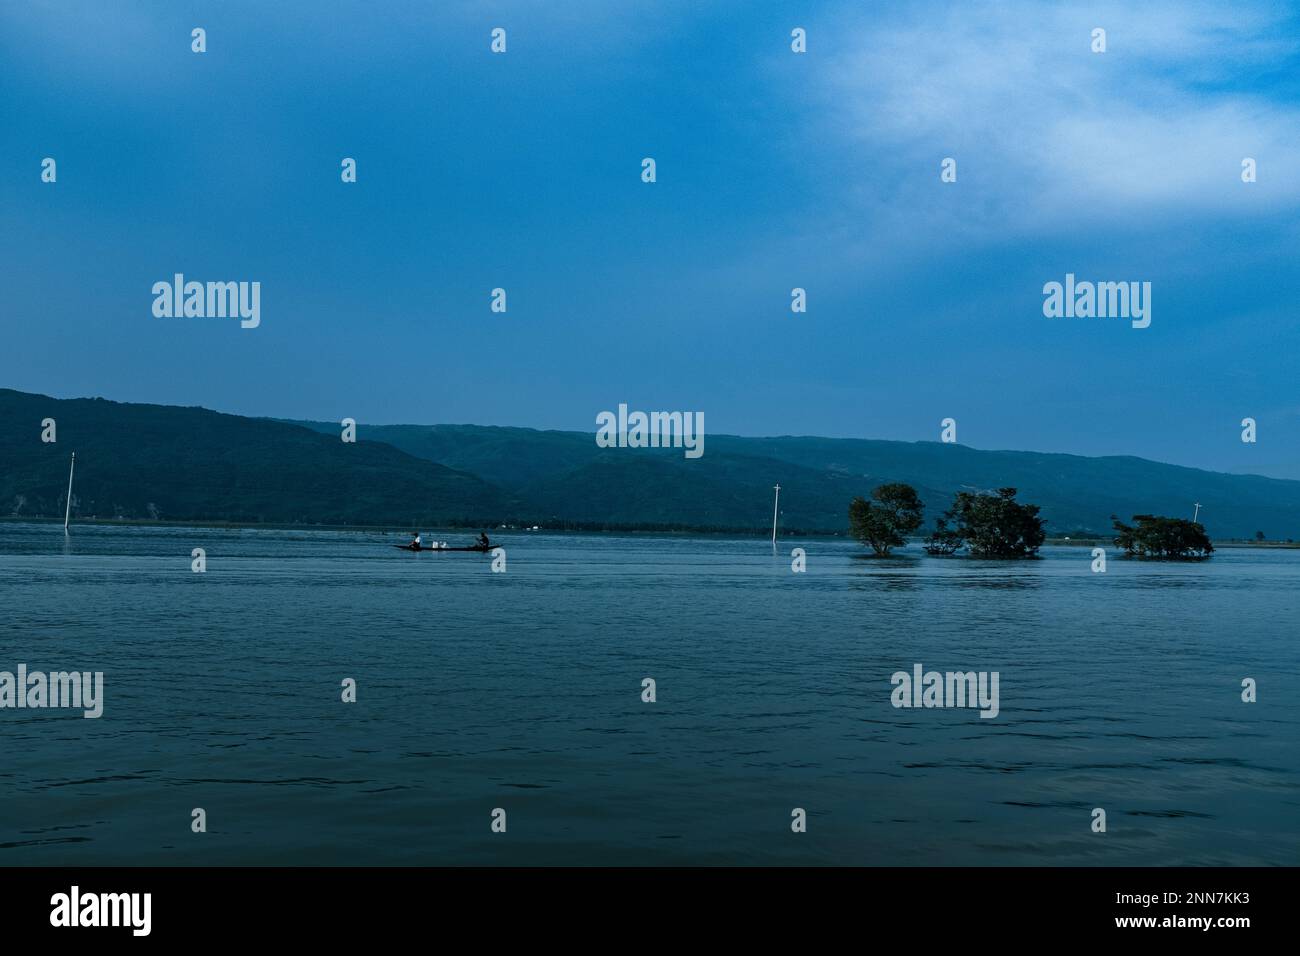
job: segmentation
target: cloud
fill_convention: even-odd
[[[816,95],[830,138],[876,157],[894,172],[888,207],[874,201],[878,183],[847,192],[856,206],[873,205],[885,219],[945,221],[961,234],[1061,233],[1089,221],[1140,225],[1155,216],[1211,215],[1228,216],[1277,212],[1300,203],[1300,112],[1285,76],[1294,70],[1298,41],[1276,8],[1234,5],[1217,9],[1196,4],[1096,5],[1085,10],[1014,1],[994,4],[914,5],[866,21],[857,13],[853,29],[840,29],[832,62]],[[939,184],[939,161],[948,155],[958,159],[958,185]],[[1248,187],[1239,179],[1244,156],[1258,161],[1259,181]],[[1092,28],[1106,29],[1107,53],[1090,50]],[[958,202],[944,189],[961,189]]]

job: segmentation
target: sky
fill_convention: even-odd
[[[1290,4],[1104,3],[621,2],[135,2],[0,4],[0,386],[60,396],[199,406],[240,414],[378,423],[479,423],[595,431],[596,414],[615,409],[703,411],[709,433],[939,440],[942,419],[956,419],[958,441],[975,447],[1137,456],[1216,470],[1300,477],[1300,18]],[[261,322],[154,316],[152,285],[180,273],[193,280],[261,282]],[[1043,285],[1078,280],[1151,282],[1151,326],[1136,330],[1123,318],[1046,318]],[[357,182],[341,181],[342,158],[357,160]],[[57,182],[41,182],[43,158],[57,160]],[[807,312],[791,312],[793,288],[806,289]],[[491,311],[492,289],[506,289],[507,312]],[[1244,417],[1256,419],[1257,442],[1241,442]],[[206,30],[207,52],[191,52],[193,28]],[[941,162],[956,159],[957,182],[941,182]],[[655,158],[657,182],[642,182],[643,158]],[[1243,158],[1256,160],[1257,182],[1242,182]],[[791,51],[793,29],[806,30],[806,53]],[[506,30],[506,53],[489,49],[496,27]],[[1096,27],[1106,30],[1106,52],[1091,51]]]

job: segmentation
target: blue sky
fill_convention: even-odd
[[[703,410],[708,432],[937,440],[941,418],[955,417],[960,441],[977,447],[1136,455],[1195,466],[1300,478],[1300,80],[1300,22],[1288,4],[1095,4],[629,3],[223,2],[198,3],[57,2],[0,6],[0,244],[5,280],[0,385],[64,397],[90,395],[277,416],[379,422],[467,422],[592,430],[601,409]],[[1044,318],[1041,287],[1070,271],[1082,279],[1151,281],[1152,327],[1137,331],[1121,320]],[[154,318],[150,286],[178,271],[193,279],[261,281],[262,323]],[[507,288],[509,312],[489,311],[490,289]],[[1259,421],[1258,444],[1239,441],[1244,416]],[[808,313],[789,312],[794,286],[808,289]],[[489,32],[507,29],[508,53],[491,55]],[[358,183],[340,182],[342,157],[357,158]],[[958,182],[940,183],[940,160],[957,158]],[[1242,157],[1258,160],[1258,183],[1240,182]],[[808,53],[790,52],[792,28],[807,28]],[[39,181],[44,156],[58,160],[58,183]],[[207,29],[208,53],[190,52],[194,26]],[[640,182],[644,156],[657,159],[658,183]],[[1090,52],[1090,31],[1107,29],[1107,53]]]

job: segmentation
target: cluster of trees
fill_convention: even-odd
[[[951,507],[936,520],[935,527],[927,540],[926,551],[933,555],[951,555],[964,547],[973,556],[991,558],[1021,558],[1034,557],[1046,538],[1039,506],[1016,502],[1016,488],[1003,488],[992,494],[957,492]],[[853,536],[871,546],[877,555],[887,555],[891,548],[904,545],[908,536],[922,525],[924,506],[913,487],[903,483],[889,483],[874,489],[870,501],[857,496],[849,505],[850,530]]]
[[[1131,556],[1146,558],[1191,560],[1209,557],[1214,549],[1201,523],[1184,519],[1147,515],[1133,516],[1134,526],[1126,525],[1113,516],[1116,533],[1115,544]]]
[[[957,492],[951,507],[937,519],[924,547],[929,555],[949,556],[964,548],[973,556],[989,558],[1023,558],[1035,556],[1047,537],[1039,506],[1016,502],[1016,488],[1002,488],[993,493]],[[882,556],[905,544],[907,536],[917,531],[923,522],[924,504],[913,487],[904,483],[888,483],[875,488],[869,500],[856,496],[849,505],[850,533]],[[1184,519],[1147,515],[1134,515],[1132,526],[1124,524],[1114,514],[1115,545],[1134,557],[1170,560],[1206,559],[1214,550],[1202,524]]]
[[[1047,537],[1039,506],[1015,501],[1017,489],[1007,487],[992,493],[957,492],[950,508],[935,520],[935,526],[926,540],[925,549],[930,555],[947,556],[965,548],[969,555],[986,558],[1025,558],[1035,556]],[[875,488],[869,500],[856,496],[849,505],[850,530],[853,536],[871,547],[878,556],[888,555],[893,547],[901,547],[923,522],[924,504],[913,487],[904,483],[888,483]],[[1193,560],[1209,557],[1214,550],[1202,524],[1184,519],[1149,515],[1134,515],[1132,526],[1124,524],[1113,515],[1116,545],[1132,557],[1172,560]]]

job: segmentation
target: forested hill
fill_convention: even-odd
[[[1094,457],[1015,451],[985,451],[954,444],[804,437],[753,438],[707,434],[703,458],[687,460],[681,450],[600,449],[593,433],[466,425],[362,425],[359,434],[456,469],[475,474],[515,495],[541,521],[763,528],[771,524],[772,486],[780,482],[783,527],[844,531],[848,500],[890,480],[914,484],[927,506],[927,521],[947,507],[957,490],[988,491],[1008,485],[1020,489],[1020,500],[1040,503],[1051,534],[1110,533],[1112,513],[1127,520],[1139,512],[1191,517],[1196,501],[1211,536],[1247,538],[1262,530],[1270,539],[1300,538],[1300,482],[1255,476],[1223,474],[1127,457]],[[336,423],[302,423],[337,435]]]
[[[353,445],[296,425],[217,413],[203,409],[113,402],[100,399],[60,400],[0,388],[0,515],[63,517],[70,453],[77,455],[73,516],[194,521],[347,524],[395,524],[406,528],[509,512],[508,496],[480,478],[422,460],[383,443],[361,440]],[[56,443],[42,443],[42,420],[54,419]]]
[[[687,460],[680,449],[600,449],[593,434],[482,426],[357,426],[357,443],[342,442],[338,423],[300,423],[228,415],[197,408],[118,403],[101,399],[62,400],[0,388],[0,515],[62,518],[70,452],[78,452],[72,514],[82,517],[318,524],[389,525],[407,529],[445,524],[526,523],[548,526],[761,529],[771,526],[772,486],[781,483],[782,527],[844,532],[848,502],[887,481],[905,481],[917,487],[931,517],[948,506],[955,491],[1018,487],[1021,500],[1041,504],[1050,534],[1109,533],[1112,513],[1126,519],[1139,512],[1190,517],[1195,502],[1212,537],[1300,538],[1300,482],[1202,471],[1129,457],[1088,457],[1013,451],[981,451],[958,445],[801,437],[751,438],[707,434],[704,457]],[[57,442],[41,442],[42,420],[55,419]]]

